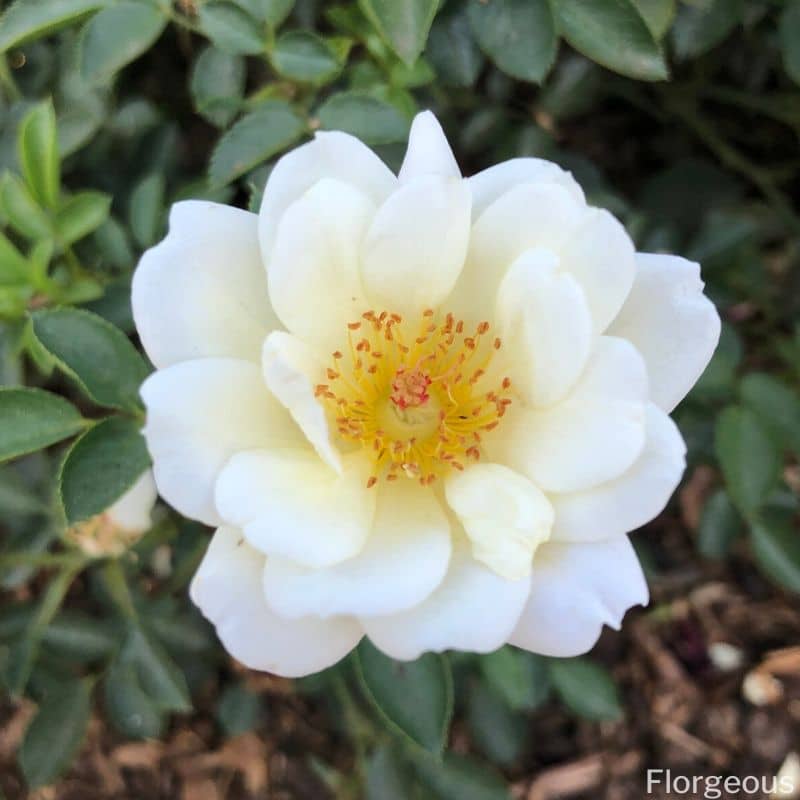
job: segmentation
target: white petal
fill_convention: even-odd
[[[533,652],[555,657],[571,657],[583,654],[594,646],[605,624],[618,629],[625,613],[631,606],[648,603],[647,585],[636,555],[626,536],[602,542],[575,544],[548,543],[539,548],[534,561],[529,599],[509,643]]]
[[[213,491],[218,473],[229,457],[240,450],[268,446],[283,446],[304,441],[288,414],[267,390],[258,365],[231,359],[201,359],[181,363],[156,372],[143,383],[141,393],[147,409],[147,422],[143,431],[153,460],[156,484],[163,498],[184,515],[212,525],[220,524],[221,520],[214,505]]]
[[[151,514],[157,498],[157,491],[152,470],[148,468],[125,493],[107,509],[106,513],[113,523],[128,532],[138,533],[147,531],[152,526]]]
[[[327,418],[323,407],[315,396],[315,386],[325,381],[325,368],[312,349],[303,342],[287,333],[276,330],[266,338],[263,350],[263,366],[266,385],[274,395],[286,408],[322,459],[337,472],[341,472],[341,461],[338,450],[332,442]]]
[[[330,178],[347,183],[367,196],[375,206],[380,205],[396,186],[398,180],[376,154],[355,137],[342,132],[318,132],[314,140],[294,149],[279,160],[270,174],[264,192],[258,220],[260,244],[265,261],[270,266],[272,249],[278,226],[286,209],[320,180]]]
[[[242,529],[248,541],[267,556],[283,557],[314,568],[326,567],[352,557],[361,551],[372,527],[376,493],[366,488],[370,464],[360,453],[343,458],[341,475],[330,468],[310,449],[270,449],[239,453],[232,458],[221,472],[216,488],[216,505],[225,521]]]
[[[374,306],[387,310],[413,314],[427,308],[435,308],[450,292],[463,266],[469,237],[470,219],[470,195],[464,180],[430,175],[411,179],[389,197],[377,212],[364,244],[362,262],[364,287]]]
[[[477,219],[488,207],[509,190],[520,184],[553,183],[561,186],[568,191],[579,205],[585,205],[585,199],[582,189],[570,173],[552,162],[535,158],[515,158],[493,166],[480,172],[468,179],[473,199],[473,219]]]
[[[438,175],[442,177],[461,178],[461,173],[441,125],[431,111],[424,111],[416,115],[411,127],[407,151],[399,175],[400,182],[405,183],[412,179],[425,175]]]
[[[554,183],[520,184],[509,190],[487,208],[473,225],[466,263],[447,307],[469,322],[490,318],[498,288],[509,267],[520,255],[529,250],[548,250],[557,254],[582,219],[585,209],[564,187]]]
[[[361,622],[371,641],[386,654],[396,659],[413,660],[428,651],[440,652],[450,649],[484,653],[493,651],[505,643],[515,626],[526,601],[530,586],[530,578],[511,581],[501,577],[473,559],[467,542],[459,539],[454,545],[448,572],[440,586],[423,602],[407,611],[383,617],[362,617]]]
[[[184,201],[172,206],[168,235],[161,243],[145,252],[134,275],[132,286],[132,308],[139,336],[150,359],[159,368],[186,360],[217,356],[226,356],[258,361],[262,342],[267,333],[280,325],[269,303],[266,280],[258,244],[256,215],[232,207],[204,201]]]
[[[595,335],[602,333],[618,313],[630,291],[636,270],[634,245],[621,223],[606,210],[593,208],[589,210],[561,252],[561,268],[575,278],[582,287],[591,310]]]
[[[640,527],[661,513],[679,483],[685,467],[686,448],[676,424],[657,406],[649,404],[646,410],[646,440],[642,453],[629,469],[617,479],[582,492],[549,495],[556,514],[552,540],[577,541],[595,541],[623,534]]]
[[[321,620],[313,617],[290,620],[279,618],[266,604],[262,588],[263,555],[245,542],[240,531],[229,527],[221,527],[215,533],[189,590],[192,600],[215,626],[217,634],[228,652],[247,667],[289,677],[299,677],[317,672],[336,663],[358,643],[363,633],[355,620],[344,618]]]
[[[269,292],[275,310],[281,320],[292,333],[326,353],[332,352],[346,340],[348,322],[359,319],[368,306],[364,299],[359,272],[360,248],[375,208],[367,195],[340,181],[325,179],[318,182],[287,209],[279,225],[268,269]]]
[[[325,618],[332,615],[348,614],[364,616],[384,615],[404,610],[418,604],[440,584],[446,572],[451,550],[449,523],[434,493],[408,481],[377,486],[370,491],[379,492],[374,526],[364,549],[355,557],[327,569],[307,569],[284,559],[268,558],[264,575],[264,587],[268,602],[283,617],[313,615]]]
[[[619,315],[610,326],[609,333],[626,338],[634,344],[644,357],[647,366],[652,400],[667,412],[671,411],[689,391],[705,369],[718,343],[720,331],[720,320],[716,308],[704,295],[699,265],[676,256],[639,253],[637,257],[637,272],[632,290]]]
[[[593,487],[617,477],[630,467],[641,452],[644,444],[644,412],[647,395],[647,381],[643,360],[629,342],[611,337],[601,337],[583,375],[567,397],[552,407],[541,409],[513,409],[498,427],[492,449],[492,459],[506,464],[528,476],[538,486],[547,492],[569,492]]]
[[[462,472],[452,472],[445,484],[447,502],[462,524],[472,544],[472,552],[475,559],[485,564],[499,575],[510,580],[527,577],[530,573],[534,554],[538,546],[549,538],[554,516],[552,507],[546,496],[527,478],[502,465],[487,463],[469,466]]]
[[[527,403],[534,405],[550,405],[564,396],[579,377],[588,359],[593,341],[591,315],[582,289],[572,276],[558,272],[558,259],[549,250],[530,250],[523,254],[512,264],[501,283],[497,295],[496,318],[499,324],[503,346],[498,356],[508,364],[508,373],[516,389],[521,392]]]

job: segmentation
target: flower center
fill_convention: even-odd
[[[425,310],[417,325],[408,325],[398,313],[368,311],[347,326],[348,350],[333,352],[333,365],[326,371],[329,383],[316,386],[316,394],[329,408],[341,438],[369,449],[375,464],[367,485],[373,487],[381,475],[390,481],[406,475],[427,486],[450,469],[463,470],[467,459],[480,460],[483,433],[495,429],[510,403],[510,378],[501,378],[492,388],[488,372],[493,356],[501,346],[501,339],[489,337],[489,322],[480,322],[472,333],[464,333],[464,323],[450,314],[437,322],[433,310]]]

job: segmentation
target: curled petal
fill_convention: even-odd
[[[145,532],[152,526],[151,514],[157,498],[157,491],[151,468],[147,469],[125,493],[107,509],[106,513],[112,522],[124,531],[137,532]]]
[[[405,183],[412,179],[425,175],[438,175],[442,177],[461,178],[461,173],[440,123],[430,111],[425,111],[416,115],[411,127],[407,151],[399,173],[400,182]]]

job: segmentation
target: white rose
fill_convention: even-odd
[[[588,206],[573,176],[548,161],[515,158],[464,180],[437,120],[428,111],[415,118],[405,161],[397,177],[359,140],[340,132],[324,133],[280,159],[270,176],[259,215],[204,201],[176,203],[166,239],[143,256],[133,282],[133,309],[143,345],[158,370],[142,386],[148,415],[145,431],[161,495],[184,515],[218,527],[190,591],[231,654],[250,667],[295,677],[335,664],[366,634],[384,653],[401,660],[448,649],[488,652],[508,642],[541,654],[569,657],[590,650],[605,624],[618,627],[627,608],[647,601],[647,584],[626,534],[659,514],[680,480],[686,447],[668,414],[700,376],[716,345],[720,324],[714,307],[703,295],[698,265],[674,256],[637,254],[622,225],[607,211]]]

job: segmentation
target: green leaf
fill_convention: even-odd
[[[97,424],[77,440],[67,453],[58,476],[58,492],[69,526],[103,512],[130,488],[151,463],[143,437],[134,421],[118,417],[110,417]]]
[[[36,486],[30,481],[22,470],[17,470],[11,465],[0,466],[0,514],[7,519],[13,516],[38,516],[47,514],[49,507],[38,495]]]
[[[715,433],[715,449],[732,501],[745,517],[751,516],[765,501],[777,483],[782,465],[779,451],[758,415],[749,409],[731,406],[723,410],[717,421]]]
[[[106,5],[108,0],[18,0],[9,5],[0,20],[0,54],[28,42],[48,35],[83,18],[88,14]]]
[[[421,780],[428,785],[440,800],[510,800],[510,796],[505,786],[505,781],[488,767],[471,758],[449,754],[441,761],[421,753],[413,756],[415,769]]]
[[[331,95],[316,112],[322,127],[329,130],[341,130],[352,134],[368,144],[375,145],[406,141],[411,123],[395,107],[366,93],[355,91],[348,91]]]
[[[255,110],[243,117],[220,139],[211,157],[209,178],[213,186],[221,186],[229,183],[295,142],[303,134],[305,127],[302,119],[283,101],[268,101]]]
[[[376,748],[369,756],[366,766],[366,783],[365,790],[366,800],[407,800],[413,796],[409,778],[398,757],[390,747],[384,745]]]
[[[292,80],[316,84],[326,83],[338,74],[342,67],[342,63],[333,47],[321,37],[306,31],[290,31],[279,36],[271,55],[272,62],[278,72]]]
[[[142,688],[135,665],[116,659],[111,665],[106,674],[103,687],[106,713],[113,726],[127,737],[135,739],[158,738],[163,734],[166,722],[165,715]]]
[[[7,172],[0,181],[0,204],[3,213],[11,226],[21,235],[32,240],[38,240],[48,238],[54,233],[49,218],[33,196],[30,190],[19,177]]]
[[[160,236],[164,215],[164,202],[165,184],[163,175],[159,173],[151,173],[138,182],[133,188],[130,199],[129,210],[129,224],[134,240],[143,250],[155,243]]]
[[[540,84],[554,63],[557,46],[557,39],[553,15],[548,0],[493,0],[489,3],[471,2],[468,7],[472,29],[482,49],[502,71],[518,79]]]
[[[265,38],[256,19],[231,2],[213,0],[201,6],[199,13],[200,22],[204,32],[219,49],[230,54],[253,55],[263,53],[265,48]]]
[[[654,37],[658,40],[662,39],[669,29],[675,17],[677,9],[675,0],[633,0],[635,5]]]
[[[231,685],[226,687],[220,696],[217,708],[217,718],[226,736],[233,737],[254,729],[258,722],[261,712],[261,703],[259,695],[240,685]]]
[[[73,405],[61,397],[39,389],[0,387],[0,462],[36,451],[67,438],[84,429],[87,423]]]
[[[21,284],[27,284],[31,276],[31,272],[27,260],[4,234],[0,231],[0,284],[6,285]]]
[[[59,613],[50,623],[42,635],[42,645],[57,656],[66,660],[87,663],[107,658],[112,652],[118,641],[111,629],[100,620],[75,610],[66,610]]]
[[[124,0],[103,10],[92,18],[84,30],[81,42],[81,73],[86,80],[97,83],[110,81],[115,73],[144,53],[159,37],[167,24],[167,18],[157,5],[141,0]]]
[[[760,568],[767,576],[779,585],[791,591],[800,593],[800,535],[790,512],[767,509],[752,526],[750,534],[753,553]]]
[[[443,751],[452,713],[453,695],[452,678],[449,665],[445,658],[438,654],[429,653],[412,662],[395,661],[382,653],[365,639],[356,652],[356,669],[366,695],[389,726],[426,750],[438,754]]]
[[[279,26],[290,14],[295,4],[295,0],[234,0],[235,3],[246,11],[254,18],[262,22],[266,22],[270,27],[275,28]]]
[[[586,658],[571,658],[569,659],[551,659],[549,663],[550,675],[555,689],[561,700],[576,714],[587,719],[596,720],[618,720],[623,712],[612,676],[605,668]]]
[[[60,164],[55,113],[51,101],[45,101],[33,107],[25,116],[20,124],[18,132],[18,151],[24,177],[36,201],[46,208],[54,209],[57,205],[60,189]]]
[[[775,378],[765,373],[751,373],[744,378],[740,385],[740,392],[744,405],[754,411],[780,447],[800,455],[800,395]]]
[[[65,681],[56,693],[47,697],[28,727],[18,755],[20,766],[29,789],[33,790],[51,783],[68,768],[80,748],[86,733],[90,712],[92,683],[86,679],[78,681]]]
[[[555,0],[554,5],[559,28],[567,41],[577,50],[594,61],[614,71],[632,78],[648,81],[666,80],[669,73],[660,47],[644,20],[630,0]]]
[[[494,652],[479,657],[480,668],[487,683],[496,693],[502,697],[511,709],[519,711],[534,710],[543,704],[550,693],[551,685],[546,661],[543,657],[509,646],[505,646]]]
[[[375,0],[358,0],[361,9],[386,41],[403,61],[410,65],[416,60],[424,48],[429,31],[438,7],[438,0]]]
[[[191,703],[185,676],[163,648],[138,628],[134,628],[129,635],[120,653],[120,659],[123,664],[129,664],[135,667],[141,687],[159,710],[181,712],[191,710]]]
[[[136,412],[140,410],[139,387],[149,371],[142,357],[123,333],[101,317],[88,311],[71,308],[57,308],[37,311],[31,315],[33,330],[38,341],[56,360],[59,367],[75,380],[88,397],[100,405],[127,411]]]
[[[697,57],[712,49],[722,42],[742,20],[743,8],[743,0],[713,0],[709,5],[693,7],[684,4],[672,29],[675,57],[680,60],[689,60]]]
[[[787,3],[780,17],[779,30],[780,44],[784,67],[787,73],[795,83],[800,84],[800,0],[794,0]]]
[[[200,53],[193,66],[190,84],[190,88],[195,110],[216,127],[226,127],[236,115],[241,107],[245,86],[246,73],[244,59],[240,56],[226,53],[212,46],[208,46]]]
[[[101,192],[93,191],[84,191],[67,198],[61,205],[58,211],[55,222],[56,230],[59,240],[63,246],[67,246],[81,239],[94,231],[105,222],[109,214],[111,202],[111,197]]]
[[[473,86],[479,75],[484,62],[482,53],[473,34],[467,13],[467,7],[463,4],[454,11],[447,11],[437,16],[432,26],[425,53],[427,59],[433,67],[442,84],[465,88]]]
[[[503,700],[482,683],[475,683],[471,688],[468,697],[467,717],[473,739],[482,753],[494,763],[509,767],[520,758],[526,743],[527,724],[524,718],[511,710]]]
[[[704,506],[698,530],[698,548],[705,557],[712,559],[724,559],[728,554],[732,544],[743,530],[742,520],[725,490],[719,490],[710,497]]]

